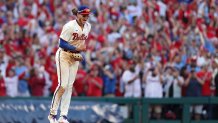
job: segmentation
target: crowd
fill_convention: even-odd
[[[73,90],[73,96],[113,96],[157,98],[170,97],[178,98],[183,96],[194,97],[218,95],[218,6],[218,0],[114,0],[64,0],[61,2],[58,0],[0,0],[0,6],[0,95],[12,97],[22,96],[26,97],[31,96],[49,96],[53,94],[58,83],[56,69],[55,59],[55,54],[58,47],[58,39],[63,25],[68,21],[75,18],[71,12],[71,9],[82,4],[88,5],[92,10],[93,14],[91,15],[89,20],[92,25],[92,29],[87,42],[87,51],[85,54],[85,60],[80,64]],[[155,113],[157,118],[161,112],[160,106],[153,106]],[[198,105],[192,108],[199,114],[202,110],[202,106]]]

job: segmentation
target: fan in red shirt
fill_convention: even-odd
[[[90,72],[86,77],[87,87],[88,85],[87,90],[87,94],[85,95],[89,96],[92,96],[101,97],[102,95],[103,81],[101,77],[99,77],[99,70],[97,66],[95,65],[93,65],[90,70]]]
[[[33,68],[30,73],[29,85],[31,89],[31,95],[34,96],[43,96],[43,92],[45,84],[45,78],[43,74],[41,73],[40,72],[38,69],[35,69]]]
[[[79,69],[77,73],[77,74],[74,85],[75,91],[76,92],[78,96],[83,96],[85,93],[84,94],[85,90],[84,91],[85,87],[84,89],[85,85],[84,79],[86,75],[86,71],[82,70],[84,69]]]
[[[211,88],[209,87],[211,87],[212,77],[212,73],[208,71],[208,66],[207,65],[203,65],[202,68],[202,70],[197,73],[197,76],[201,78],[204,82],[202,86],[202,96],[211,96],[212,92]]]

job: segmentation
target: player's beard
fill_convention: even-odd
[[[82,18],[79,18],[79,20],[81,24],[85,24],[87,20],[88,19],[83,18],[85,17],[80,17]]]
[[[81,19],[82,24],[84,25],[85,24],[87,20],[83,19]]]

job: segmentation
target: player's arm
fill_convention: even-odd
[[[60,38],[59,41],[59,47],[63,48],[64,49],[72,52],[76,52],[77,51],[75,46],[71,45],[66,41],[64,39]]]

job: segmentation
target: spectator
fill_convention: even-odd
[[[121,79],[121,80],[124,84],[125,89],[124,92],[124,97],[141,97],[141,82],[139,76],[139,72],[138,74],[135,70],[135,65],[132,60],[128,60],[130,61],[127,61],[126,65],[126,69],[123,73]]]
[[[212,82],[212,74],[209,70],[209,64],[208,63],[204,63],[202,67],[201,71],[198,72],[199,77],[203,80],[202,91],[202,96],[212,96],[212,92],[211,88]]]
[[[144,91],[145,98],[162,98],[163,96],[163,90],[162,85],[163,81],[160,69],[157,67],[153,67],[151,68],[145,73],[144,78],[144,82],[146,83],[145,86],[145,93]],[[160,119],[161,117],[162,109],[160,105],[152,105],[149,110],[150,114],[152,113],[151,117],[153,118]]]
[[[181,98],[182,96],[182,90],[181,89],[184,84],[184,80],[182,76],[180,76],[179,69],[178,68],[174,68],[173,71],[173,77],[174,79],[172,84],[170,88],[170,97],[177,98]]]
[[[87,74],[86,78],[87,77],[84,81],[86,81],[87,85],[87,94],[85,95],[90,96],[94,96],[98,97],[102,96],[103,82],[102,78],[99,75],[99,69],[97,65],[93,65],[90,70],[90,72],[91,73]]]
[[[25,72],[26,75],[21,79],[19,79],[18,87],[19,95],[19,96],[23,96],[25,97],[30,96],[28,85],[28,81],[27,80],[29,68],[26,66],[25,62],[28,62],[23,60],[25,59],[21,57],[23,56],[17,56],[17,61],[14,62],[16,62],[15,71],[16,76],[20,76],[21,74]]]
[[[42,74],[43,78],[44,76],[45,81],[45,85],[43,89],[43,96],[49,96],[50,94],[50,90],[49,90],[52,85],[51,81],[52,83],[51,78],[49,72],[50,72],[49,69],[48,62],[46,65],[46,61],[44,57],[43,59],[41,55],[39,63],[35,63],[35,68],[38,68],[39,73]],[[54,60],[54,56],[51,55],[50,58]],[[54,67],[53,65],[52,67]]]
[[[184,84],[184,79],[183,77],[179,75],[179,69],[176,67],[168,67],[166,71],[167,73],[166,78],[165,76],[164,81],[165,81],[164,88],[166,94],[165,97],[177,98],[181,98],[182,96],[182,87]],[[181,108],[182,110],[181,106],[175,105],[167,105],[166,108],[166,118],[174,119],[181,118]]]
[[[169,67],[168,70],[168,74],[166,76],[165,80],[167,83],[165,84],[166,88],[166,95],[165,95],[166,97],[181,98],[182,96],[182,87],[184,83],[184,81],[183,77],[179,75],[179,69],[175,67]]]
[[[34,96],[43,96],[43,94],[45,86],[45,80],[46,82],[45,77],[45,75],[44,77],[43,71],[41,71],[36,68],[32,68],[30,71],[29,86],[31,91],[31,95]]]
[[[104,85],[103,87],[104,96],[113,97],[115,96],[116,80],[117,82],[116,78],[115,73],[114,75],[113,68],[109,65],[105,65],[103,69],[102,67],[103,74],[102,77]]]
[[[208,62],[204,62],[204,65],[203,63],[202,68],[200,72],[198,73],[200,77],[204,82],[204,84],[202,86],[202,96],[209,97],[211,97],[213,94],[211,86],[212,88],[212,73],[209,69],[209,67],[210,67]],[[208,104],[206,106],[205,104],[203,110],[207,111],[206,112],[205,116],[204,117],[204,118],[209,119],[213,118],[212,117],[212,105]]]
[[[18,90],[18,86],[19,78],[20,80],[23,76],[24,78],[25,72],[23,73],[19,76],[18,77],[15,73],[15,70],[14,69],[10,69],[9,72],[9,76],[5,76],[4,78],[6,86],[7,94],[7,96],[12,97],[20,96],[19,95]]]
[[[85,96],[86,95],[85,90],[86,82],[85,84],[84,78],[85,78],[87,74],[85,70],[82,69],[82,65],[80,63],[76,78],[74,83],[74,87],[75,93],[79,96]]]
[[[167,66],[165,69],[164,74],[165,72],[165,75],[163,79],[164,83],[163,82],[163,87],[164,97],[170,97],[170,90],[169,90],[171,86],[173,83],[173,78],[174,80],[173,73],[173,67]]]
[[[204,83],[204,81],[200,78],[198,72],[197,74],[196,70],[194,66],[189,69],[191,69],[187,79],[185,80],[185,84],[183,84],[187,87],[186,94],[187,97],[201,97],[202,95],[202,86]],[[194,116],[195,120],[199,120],[201,119],[201,115],[203,106],[201,105],[193,105],[191,109],[192,113],[194,113]]]

